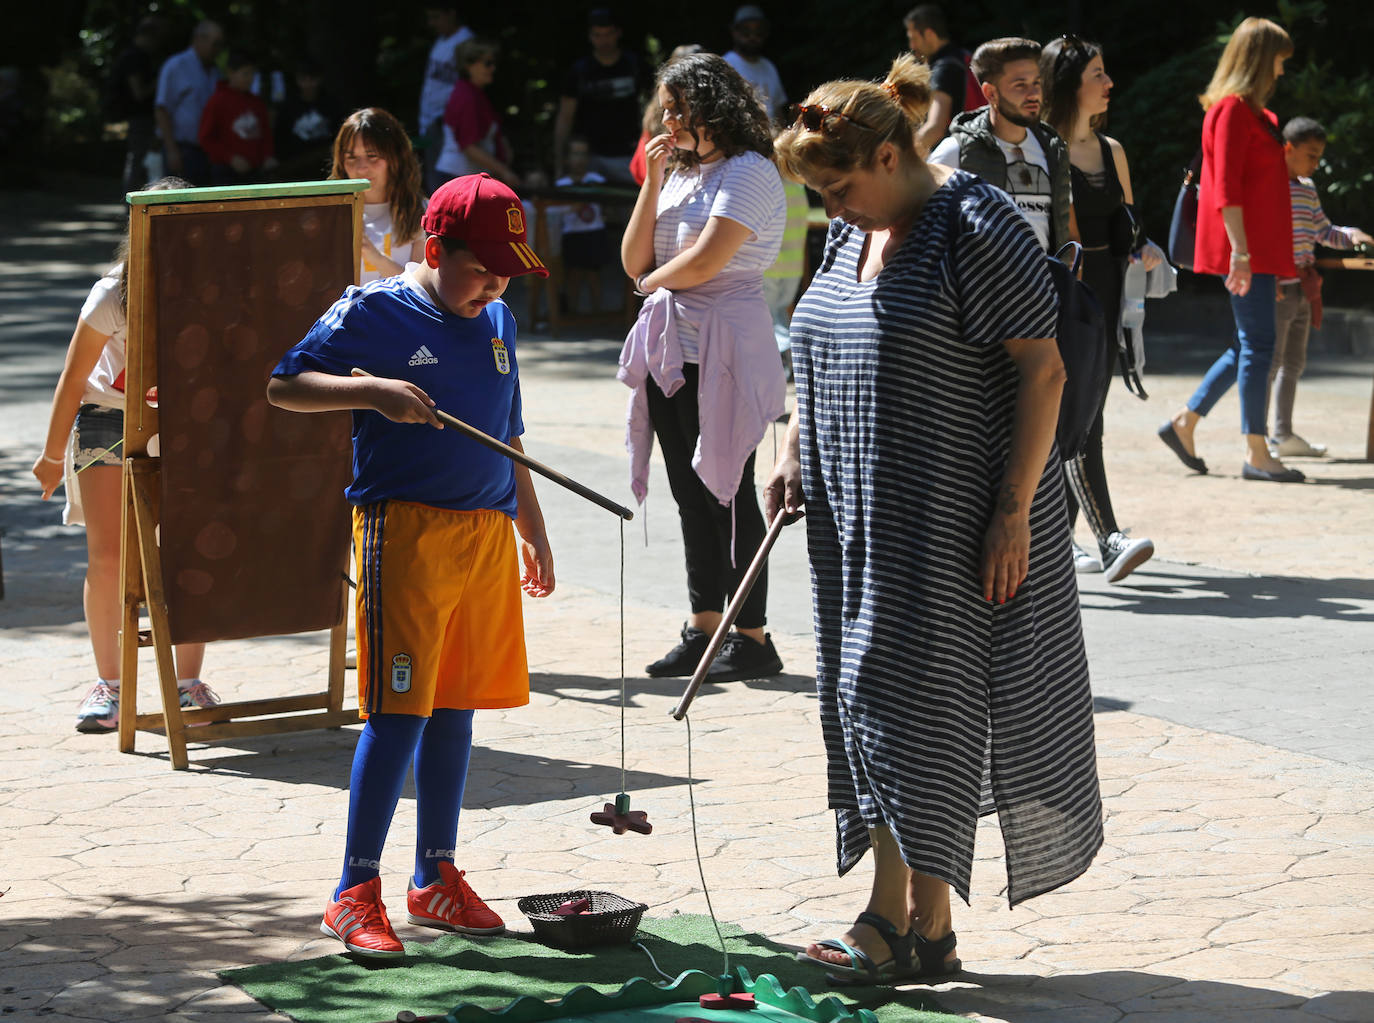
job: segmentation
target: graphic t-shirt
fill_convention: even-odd
[[[565,81],[562,96],[577,100],[572,133],[586,138],[592,154],[603,156],[628,156],[634,151],[641,129],[640,95],[650,88],[652,81],[647,69],[637,56],[629,52],[622,52],[620,58],[609,67],[590,55],[580,58],[573,65]]]
[[[417,228],[415,235],[408,239],[398,239],[394,237],[390,203],[365,203],[363,217],[363,232],[382,255],[404,266],[409,260],[410,247],[424,234]],[[361,257],[359,284],[366,284],[382,277],[381,268],[369,262],[365,251]]]
[[[279,108],[275,118],[275,139],[276,155],[284,161],[327,148],[332,141],[342,118],[336,104],[326,96],[322,95],[313,100],[307,100],[298,95],[290,95]],[[321,172],[328,173],[328,164],[324,163]]]
[[[593,202],[586,202],[564,207],[551,207],[549,213],[557,212],[560,218],[562,234],[579,233],[606,229],[600,204]],[[568,187],[576,185],[591,186],[605,184],[605,177],[595,172],[587,172],[581,179],[576,181],[570,176],[565,176],[556,180],[555,187]]]
[[[1007,162],[1007,179],[1004,188],[1033,229],[1043,248],[1048,249],[1050,242],[1050,228],[1052,213],[1052,189],[1048,163],[1044,150],[1033,133],[1028,130],[1023,141],[1016,144],[1009,143],[994,135],[993,137]],[[959,169],[960,165],[959,143],[956,137],[950,136],[941,141],[931,155],[930,162]]]
[[[119,289],[124,264],[116,264],[93,286],[82,308],[79,318],[95,330],[109,338],[83,390],[82,403],[96,404],[108,408],[121,409],[125,407],[125,381],[127,316],[120,300]]]
[[[505,303],[497,299],[474,318],[459,317],[438,308],[415,277],[413,263],[403,274],[348,289],[274,368],[273,376],[290,376],[312,370],[346,377],[356,365],[377,376],[407,380],[422,388],[442,409],[504,443],[524,432],[515,345],[516,321]],[[370,410],[353,410],[353,481],[344,493],[355,506],[390,498],[457,510],[492,509],[516,517],[516,495],[513,462],[452,429],[438,430],[426,424],[400,424]]]
[[[456,63],[456,48],[474,35],[468,27],[462,26],[450,35],[436,39],[429,52],[419,105],[419,126],[423,132],[435,121],[441,117],[453,87],[458,80],[458,71]]]

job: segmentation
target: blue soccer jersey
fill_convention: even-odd
[[[355,366],[376,376],[407,380],[421,387],[440,408],[504,443],[523,432],[515,343],[516,323],[508,307],[498,299],[473,318],[460,317],[439,309],[410,272],[348,289],[276,366],[273,376],[292,376],[308,370],[347,376]],[[371,410],[353,410],[353,481],[344,493],[356,506],[388,498],[459,510],[493,509],[515,518],[517,507],[513,462],[452,429],[437,430],[426,424],[398,424]]]

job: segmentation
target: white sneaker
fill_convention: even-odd
[[[1075,540],[1072,547],[1075,571],[1080,574],[1096,573],[1103,571],[1103,563],[1101,559],[1082,548]]]
[[[204,683],[198,679],[192,681],[189,685],[179,688],[179,704],[182,709],[203,709],[218,706],[221,702],[217,694]]]
[[[1320,457],[1325,455],[1328,449],[1325,444],[1312,444],[1299,435],[1293,434],[1280,439],[1272,438],[1268,441],[1271,455],[1276,458],[1289,457]]]
[[[83,733],[97,733],[114,731],[118,728],[119,714],[119,687],[110,685],[103,681],[98,681],[84,698],[78,710],[76,730]]]
[[[1109,583],[1119,582],[1154,555],[1154,544],[1147,538],[1132,538],[1124,532],[1112,532],[1104,545],[1103,562],[1104,576]]]

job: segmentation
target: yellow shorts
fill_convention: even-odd
[[[357,564],[357,659],[360,717],[377,712],[429,716],[434,708],[481,709],[522,706],[529,702],[529,680],[524,639],[518,559],[511,519],[497,510],[455,511],[407,502],[383,501],[353,509],[353,533]]]

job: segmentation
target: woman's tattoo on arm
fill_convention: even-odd
[[[1008,484],[1003,487],[997,499],[996,506],[998,511],[1006,515],[1014,514],[1018,511],[1019,505],[1015,484]]]

